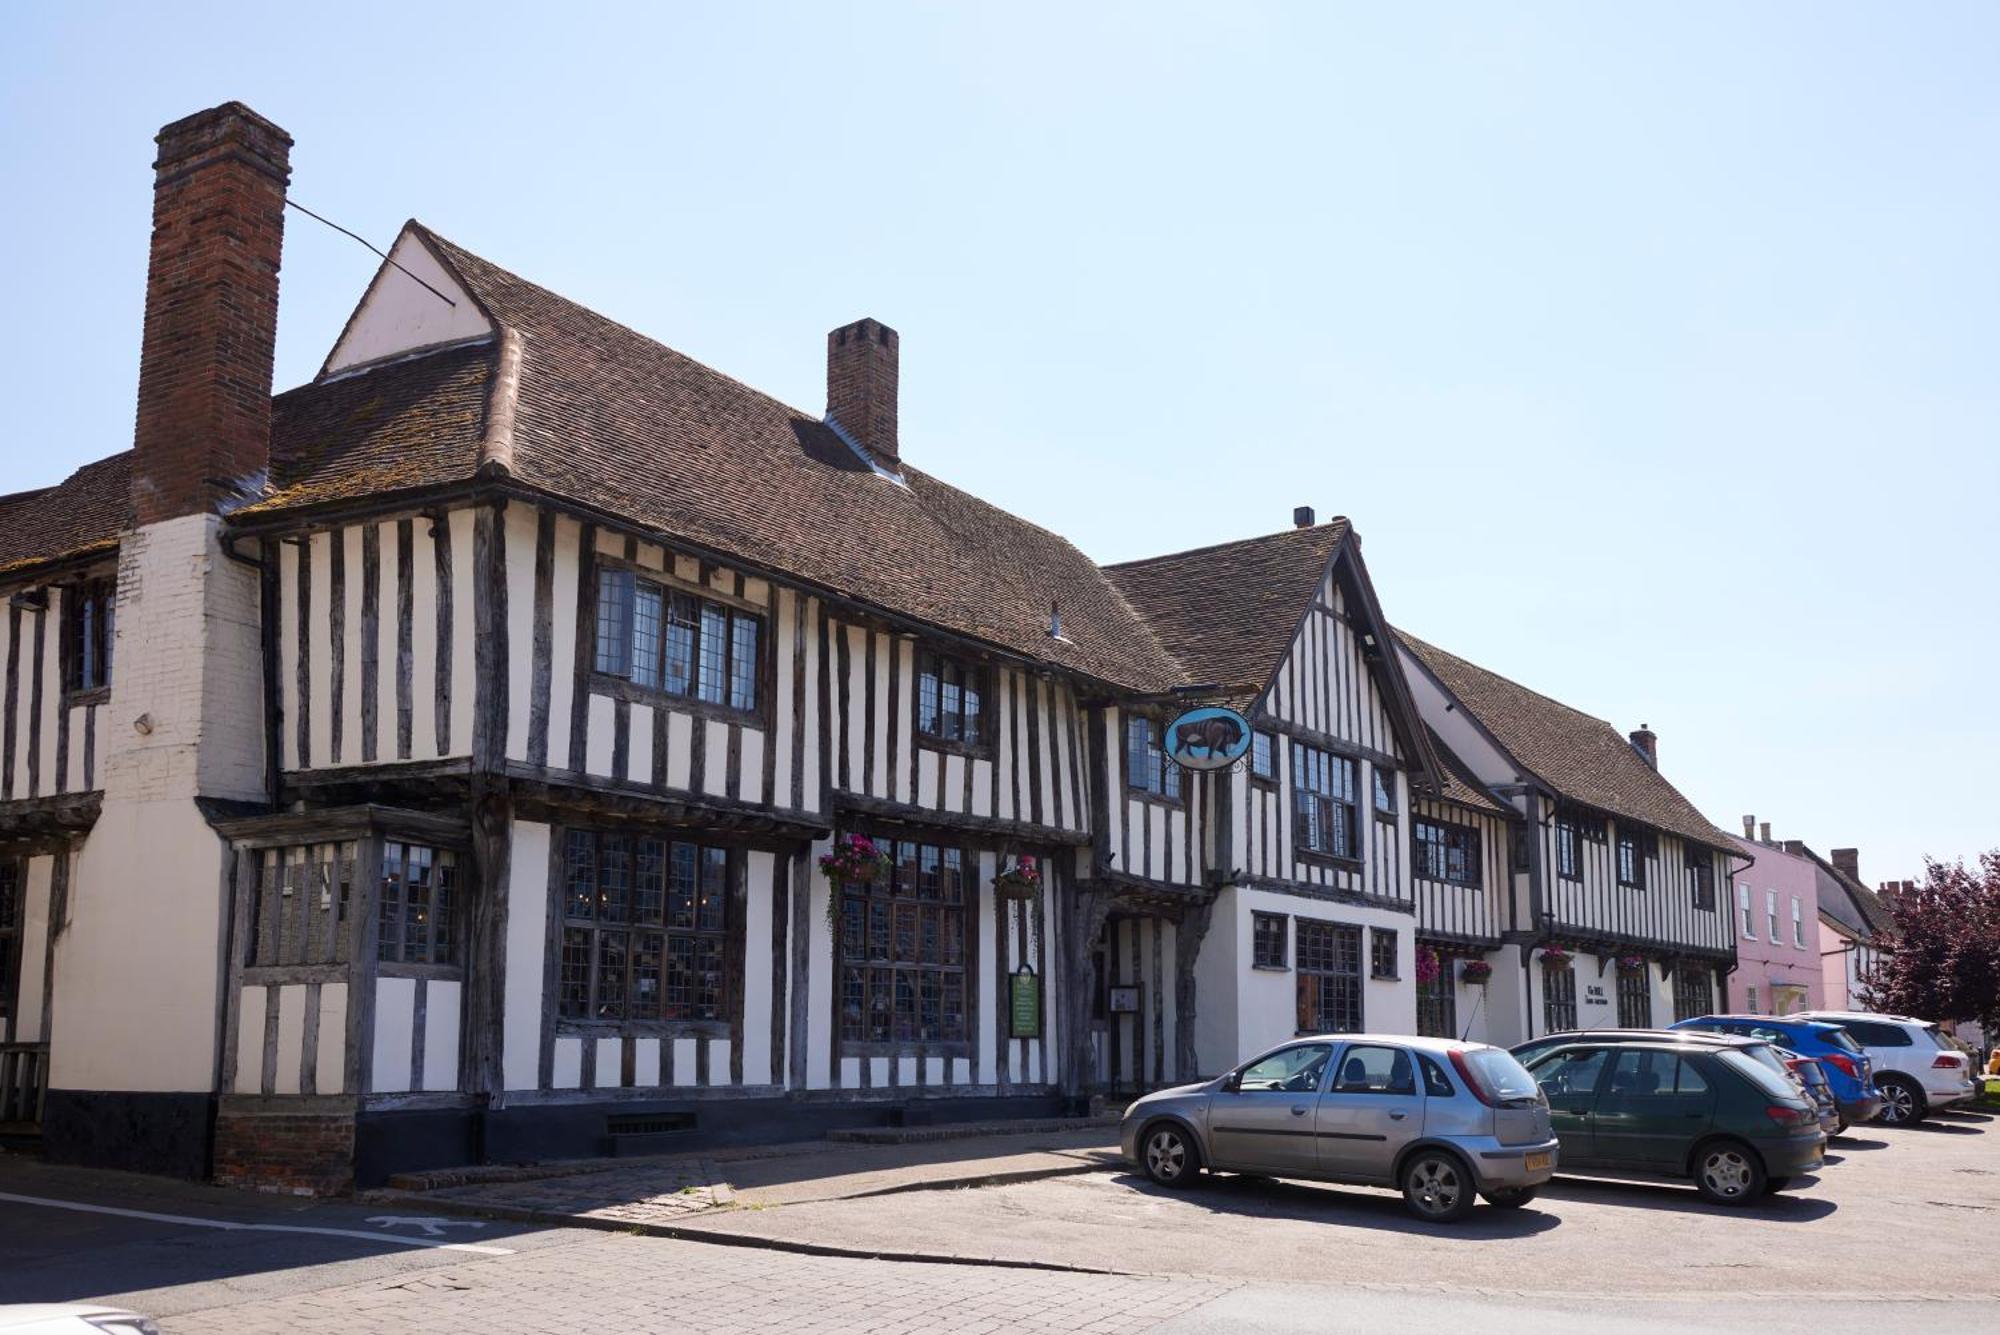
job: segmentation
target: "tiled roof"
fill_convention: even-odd
[[[1894,915],[1878,893],[1855,878],[1849,876],[1800,841],[1788,840],[1783,846],[1786,851],[1802,854],[1814,863],[1817,871],[1817,892],[1819,908],[1852,931],[1870,939],[1891,936],[1894,930]]]
[[[1349,530],[1348,520],[1337,517],[1325,524],[1106,567],[1105,572],[1186,671],[1189,683],[1222,687],[1230,701],[1247,704],[1268,683],[1287,651],[1332,555]]]
[[[1519,814],[1493,797],[1460,758],[1452,751],[1435,731],[1427,726],[1426,730],[1433,750],[1440,760],[1438,771],[1441,798],[1467,807],[1510,817]]]
[[[130,477],[131,450],[83,466],[57,486],[0,497],[0,571],[114,546],[119,532],[131,526]]]
[[[1183,683],[1186,676],[1095,564],[1066,540],[905,465],[902,485],[877,474],[816,416],[786,405],[498,267],[414,224],[410,225],[521,349],[508,470],[518,482],[948,630],[1124,687],[1159,692]],[[486,424],[471,406],[494,378],[496,349],[490,344],[426,357],[294,390],[280,399],[281,489],[258,510],[307,505],[381,490],[471,478]],[[1052,603],[1060,610],[1063,639],[1049,635]]]
[[[238,513],[247,515],[304,504],[345,500],[449,483],[470,477],[478,466],[495,350],[484,345],[445,351],[287,391],[273,400],[272,491],[266,498]]]
[[[1563,797],[1618,816],[1624,816],[1727,852],[1733,849],[1729,836],[1706,820],[1658,771],[1644,761],[1612,724],[1572,708],[1399,631],[1397,636],[1518,761]]]

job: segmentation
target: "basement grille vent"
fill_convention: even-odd
[[[690,1131],[696,1129],[696,1115],[691,1112],[680,1113],[608,1116],[606,1120],[606,1132],[612,1136],[657,1134]]]

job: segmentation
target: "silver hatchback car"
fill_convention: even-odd
[[[1506,1050],[1481,1044],[1409,1036],[1331,1035],[1296,1039],[1210,1081],[1150,1093],[1129,1106],[1121,1126],[1122,1152],[1154,1181],[1171,1188],[1190,1184],[1203,1168],[1397,1188],[1416,1216],[1441,1223],[1464,1219],[1481,1195],[1497,1207],[1516,1208],[1527,1203],[1556,1170],[1559,1143],[1551,1131],[1549,1105],[1535,1079]]]

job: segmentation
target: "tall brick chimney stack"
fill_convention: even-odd
[[[1646,724],[1642,724],[1640,729],[1629,734],[1629,741],[1634,749],[1648,765],[1656,769],[1658,765],[1658,755],[1657,736]]]
[[[285,199],[292,141],[284,131],[238,102],[229,102],[169,124],[160,131],[135,436],[132,496],[138,525],[214,510],[235,494],[260,486],[269,462],[270,407]]]
[[[1858,860],[1858,848],[1839,848],[1830,851],[1829,860],[1836,869],[1849,877],[1859,881]]]
[[[827,415],[882,463],[893,468],[899,463],[897,398],[899,342],[896,331],[869,317],[829,332],[827,372]]]

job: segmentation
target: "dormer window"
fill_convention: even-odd
[[[980,669],[927,650],[918,656],[916,731],[927,738],[976,746],[983,744],[983,674]]]
[[[89,581],[66,591],[63,600],[63,633],[65,637],[65,689],[71,692],[97,691],[108,687],[111,679],[115,579],[106,577]]]
[[[762,618],[754,614],[641,578],[629,569],[607,568],[599,571],[594,667],[599,674],[626,679],[635,686],[738,711],[753,712],[758,706],[758,660]]]

